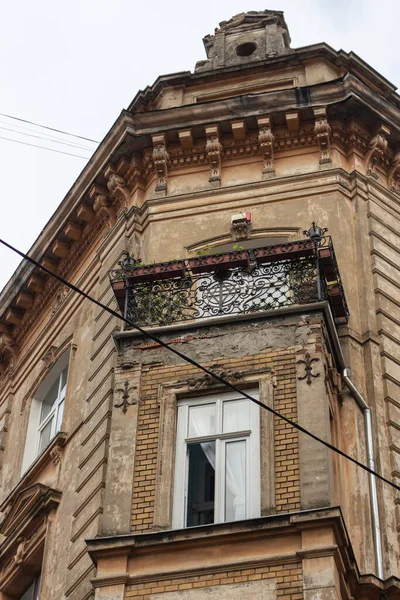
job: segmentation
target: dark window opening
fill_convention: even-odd
[[[187,505],[187,527],[210,524],[214,523],[215,478],[215,441],[196,444],[192,444],[188,445],[189,463]]]

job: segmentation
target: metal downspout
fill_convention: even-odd
[[[375,458],[373,442],[372,420],[371,411],[366,402],[349,377],[350,373],[349,368],[344,368],[342,374],[343,379],[352,394],[363,412],[366,437],[367,457],[368,465],[371,470],[375,471]],[[384,579],[382,548],[380,523],[376,477],[369,473],[369,482],[371,501],[371,515],[373,531],[375,555],[376,561],[377,574],[380,579]]]
[[[366,438],[366,443],[368,459],[368,465],[371,470],[375,471],[375,456],[373,442],[373,433],[371,411],[367,403],[350,378],[350,369],[345,366],[345,362],[340,342],[331,309],[327,302],[324,311],[333,346],[333,350],[338,361],[338,367],[342,372],[342,377],[344,381],[363,413]],[[371,510],[371,517],[373,532],[376,567],[378,577],[383,580],[384,576],[380,522],[377,489],[377,481],[375,475],[369,474],[369,479]]]

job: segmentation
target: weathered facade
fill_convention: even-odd
[[[32,248],[31,256],[105,305],[120,310],[166,342],[270,407],[400,484],[400,157],[400,99],[392,85],[353,53],[336,52],[325,43],[292,50],[288,29],[280,11],[238,14],[204,39],[207,56],[193,71],[164,76],[138,94],[116,122]],[[400,597],[399,560],[400,496],[391,488],[212,378],[30,264],[22,263],[1,294],[0,335],[0,599],[83,600],[89,599],[188,600],[231,598],[306,600],[390,600]]]

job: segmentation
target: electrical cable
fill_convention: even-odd
[[[80,158],[84,159],[88,161],[90,157],[86,157],[54,149],[34,144],[30,144],[30,143],[1,136],[0,135],[0,139],[9,141],[36,148],[47,150],[52,152]]]
[[[39,127],[52,131],[70,136],[78,138],[84,140],[99,144],[99,142],[95,140],[82,136],[66,132],[65,131],[50,127],[39,124],[28,120],[12,116],[7,114],[1,113],[0,112],[0,116],[26,123]]]
[[[6,127],[0,125],[0,129],[11,132],[18,135],[31,137],[44,140],[53,143],[64,145],[83,150],[86,151],[93,152],[93,149],[88,147],[77,144],[66,142],[60,139],[54,138],[44,135],[40,135],[33,133],[28,133],[24,131],[18,131],[17,129]],[[0,121],[1,124],[5,122]],[[32,131],[31,129],[27,131]]]
[[[170,351],[180,358],[204,372],[220,383],[248,399],[290,425],[299,431],[325,446],[332,451],[352,462],[365,471],[373,475],[400,492],[400,486],[396,484],[362,463],[347,454],[338,448],[307,430],[302,426],[288,418],[272,408],[264,404],[243,390],[241,390],[236,386],[179,351],[153,334],[148,330],[146,330],[90,296],[85,292],[59,275],[52,272],[32,258],[22,252],[0,238],[0,243],[63,284],[80,295],[98,306],[113,316],[118,318],[156,343]]]

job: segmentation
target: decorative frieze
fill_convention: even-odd
[[[212,125],[205,128],[207,140],[205,149],[210,168],[209,182],[219,184],[221,183],[221,174],[222,170],[221,161],[221,155],[223,148],[220,142],[220,134],[218,125]]]
[[[328,122],[326,108],[324,107],[314,109],[315,122],[314,131],[320,150],[320,157],[319,162],[322,167],[332,164],[331,148],[331,144],[330,140],[331,136],[331,128]]]
[[[152,135],[153,150],[152,157],[153,162],[156,173],[156,191],[167,193],[168,187],[168,170],[169,156],[167,151],[165,134],[161,134],[159,135]]]
[[[275,176],[274,151],[274,137],[271,126],[271,121],[269,117],[262,117],[257,119],[259,130],[258,140],[263,162],[262,174],[264,179],[268,179]]]

